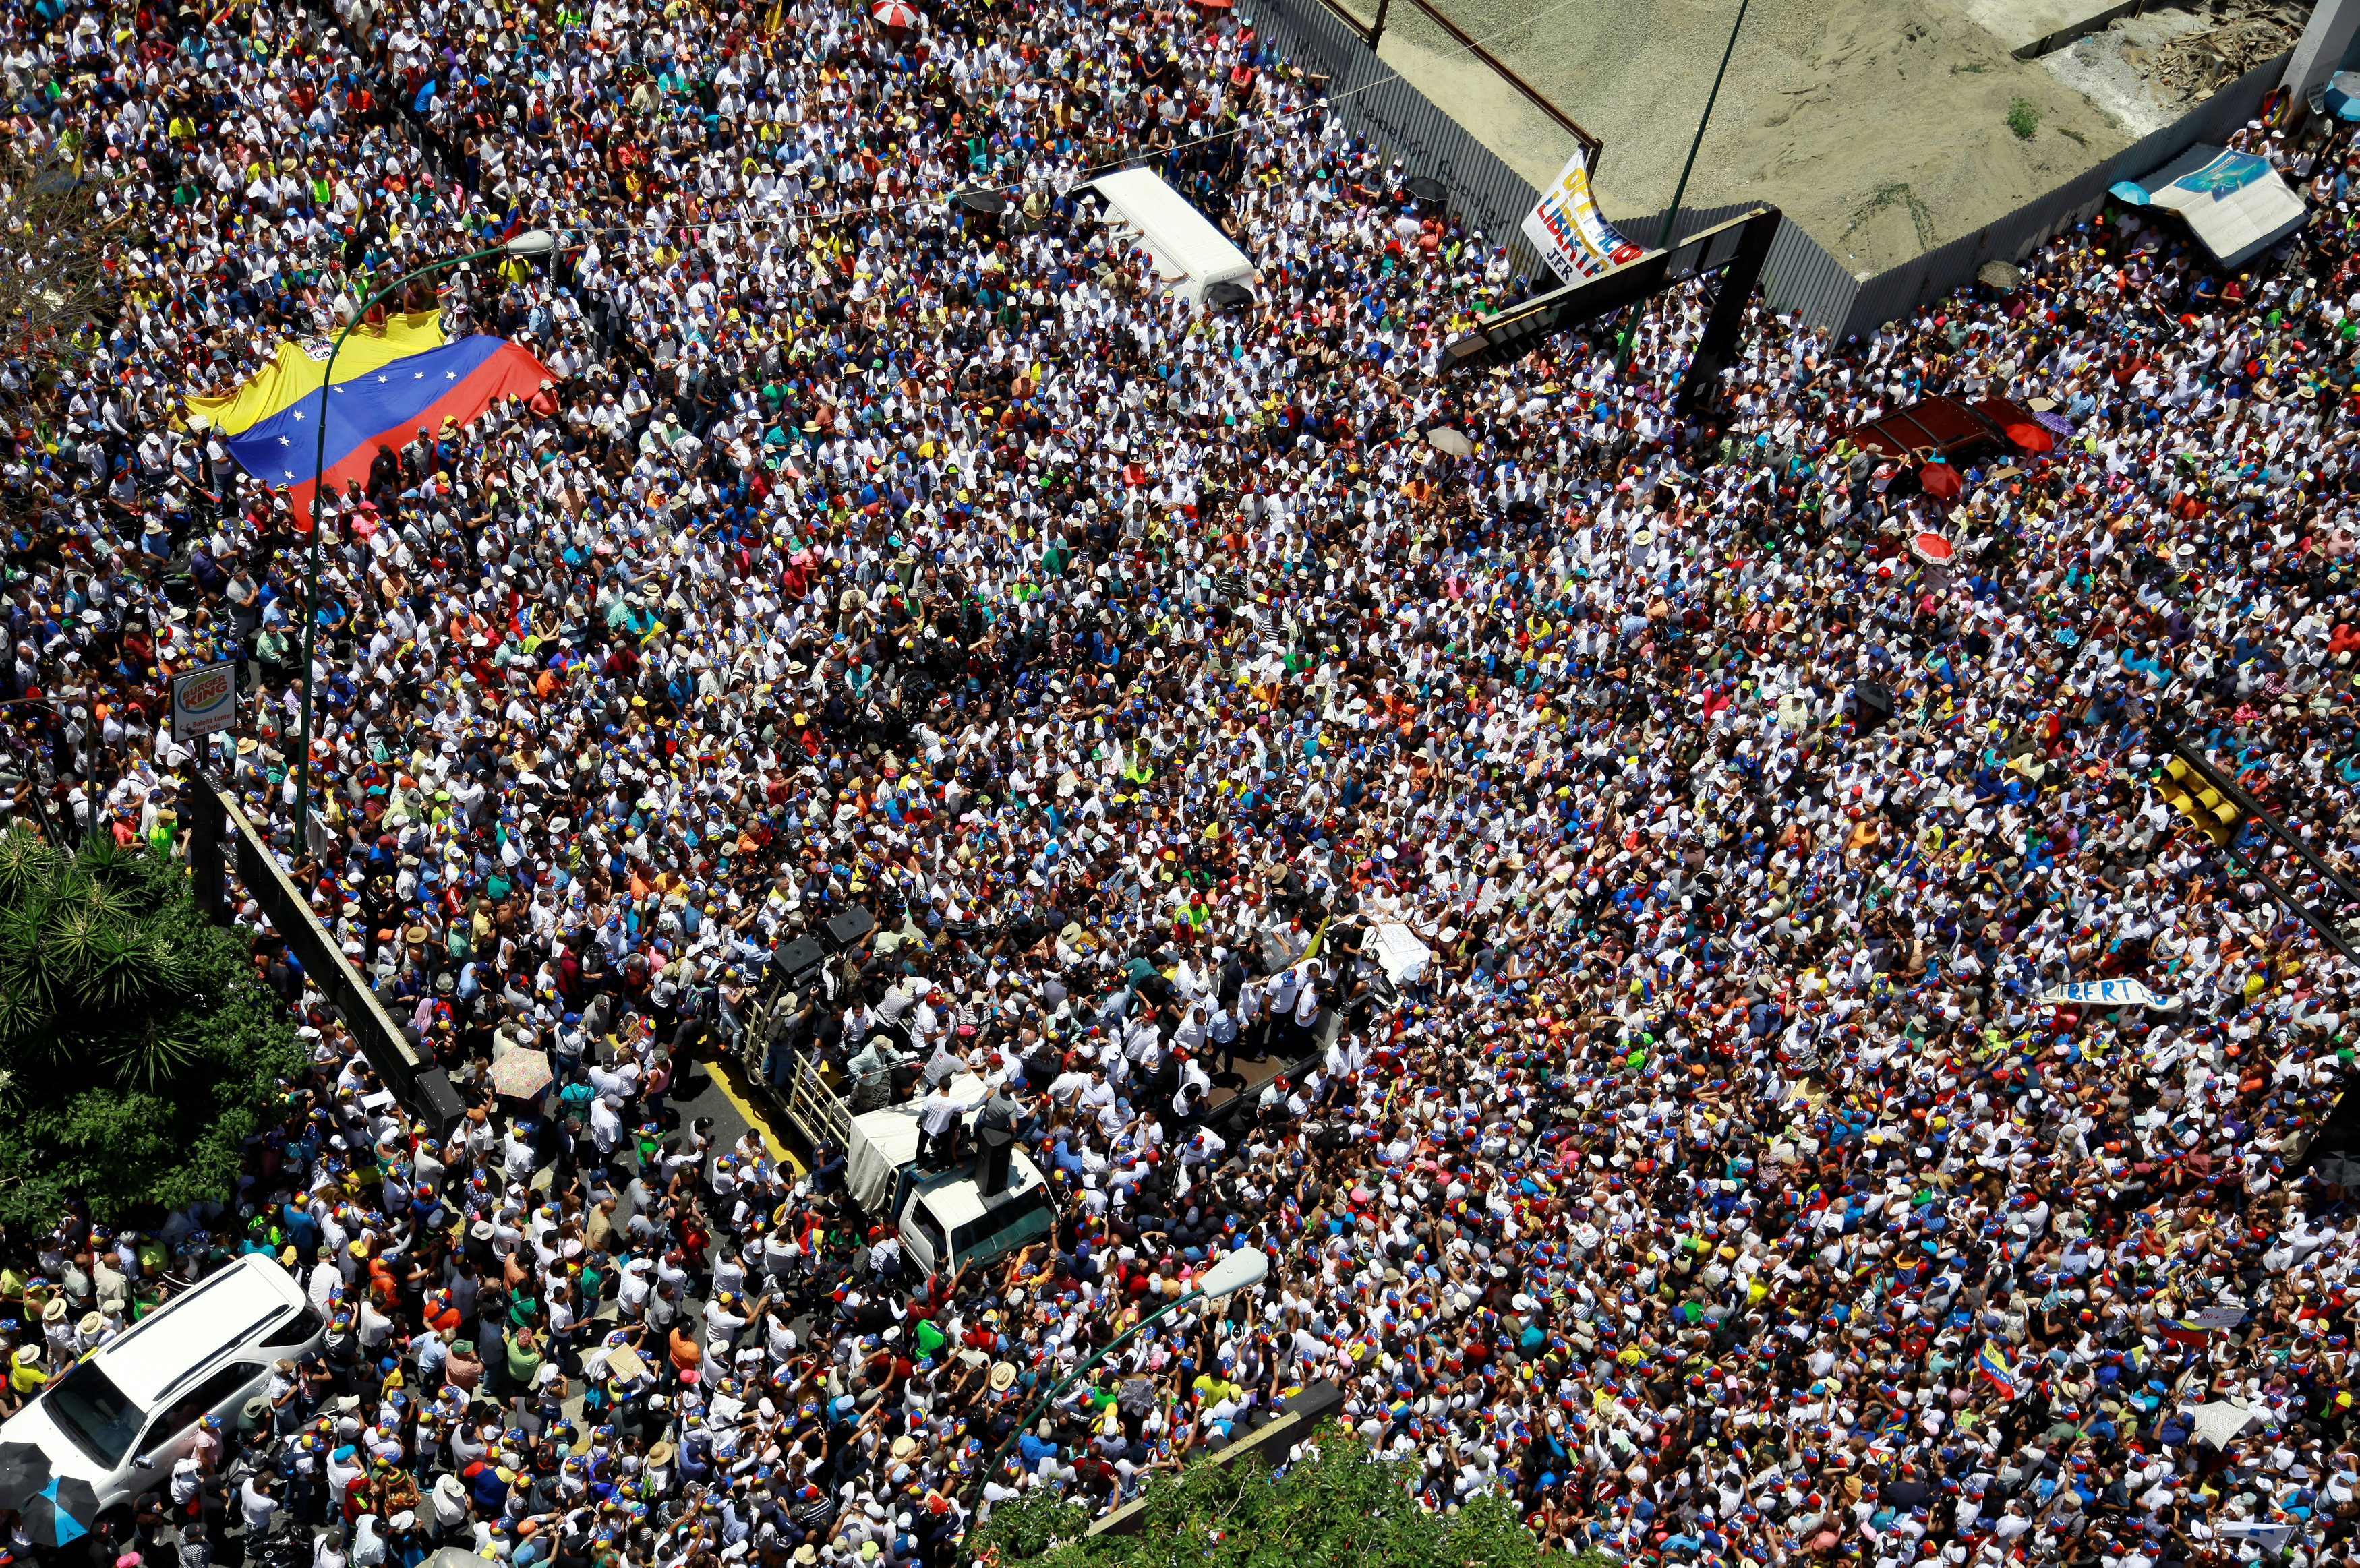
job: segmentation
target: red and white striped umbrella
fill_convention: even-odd
[[[1955,560],[1956,547],[1945,537],[1930,531],[1923,531],[1913,535],[1909,544],[1910,552],[1920,561],[1928,565],[1948,566]]]
[[[902,0],[877,0],[871,8],[871,17],[882,27],[896,30],[913,30],[920,25],[921,16],[915,7]]]

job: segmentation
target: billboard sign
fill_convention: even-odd
[[[170,681],[170,710],[171,732],[175,741],[183,744],[203,735],[234,727],[236,718],[236,688],[235,661],[224,661],[176,674]]]
[[[1584,155],[1575,155],[1522,224],[1522,233],[1539,251],[1563,283],[1569,284],[1594,278],[1642,258],[1644,249],[1624,238],[1607,223],[1596,203]]]

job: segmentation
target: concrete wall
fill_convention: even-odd
[[[2306,103],[2309,92],[2342,68],[2351,52],[2355,32],[2360,30],[2360,0],[2318,0],[2304,31],[2288,60],[2281,81],[2291,89],[2298,103]]]

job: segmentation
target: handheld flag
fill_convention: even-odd
[[[2007,1357],[1994,1345],[1987,1342],[1975,1356],[1975,1370],[1994,1384],[2005,1398],[2011,1400],[2020,1396],[2023,1386]]]

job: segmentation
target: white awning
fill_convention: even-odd
[[[2114,183],[2109,192],[2132,206],[2153,206],[2179,212],[2197,237],[2224,267],[2238,266],[2301,227],[2308,221],[2308,204],[2264,158],[2200,144],[2147,177]]]

